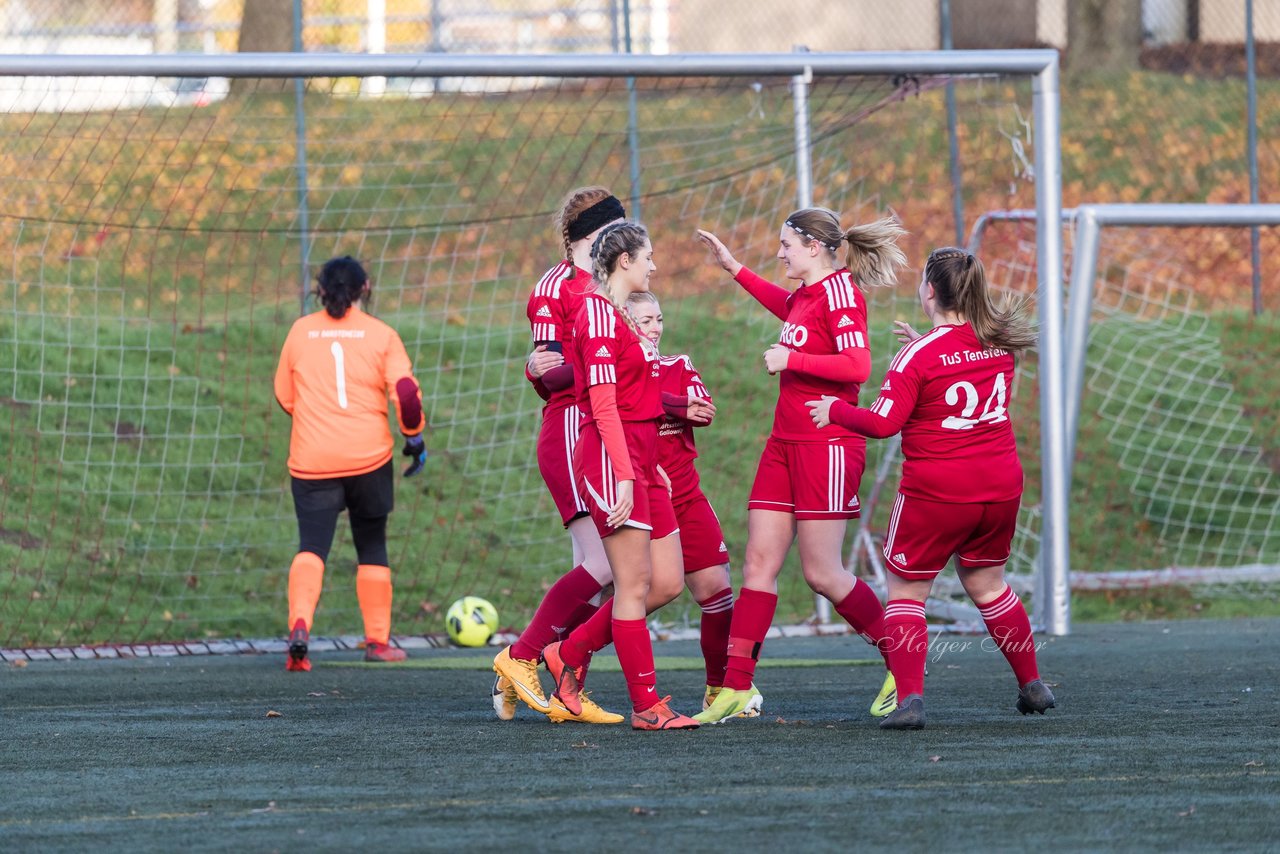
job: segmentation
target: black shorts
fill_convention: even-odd
[[[326,560],[335,533],[338,516],[344,509],[348,511],[358,554],[364,563],[385,564],[385,552],[385,522],[394,505],[394,486],[393,463],[390,459],[384,466],[365,474],[327,479],[308,479],[292,478],[292,489],[299,530],[299,550],[312,552]]]
[[[389,515],[394,505],[393,461],[389,460],[386,464],[372,471],[360,475],[323,479],[310,479],[292,478],[292,492],[296,509],[299,513],[324,512],[340,513],[344,508],[354,516],[373,518]]]

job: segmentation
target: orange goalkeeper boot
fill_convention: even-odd
[[[310,672],[311,664],[308,654],[309,633],[304,620],[299,617],[290,633],[289,638],[288,654],[286,660],[286,671],[297,672]]]
[[[402,649],[393,647],[388,644],[371,640],[366,640],[364,661],[369,662],[394,663],[405,661],[408,654]]]

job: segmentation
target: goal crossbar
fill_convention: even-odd
[[[287,53],[246,53],[222,55],[170,54],[116,56],[92,55],[0,55],[0,76],[38,75],[45,76],[158,76],[258,78],[265,77],[368,76],[438,77],[476,76],[611,77],[650,77],[873,74],[1040,75],[1052,69],[1056,94],[1057,52],[1052,50],[1014,50],[1006,51],[963,51],[634,55],[630,54],[514,55]]]
[[[506,55],[263,53],[207,55],[96,56],[92,55],[0,56],[0,77],[58,77],[119,76],[258,78],[355,77],[457,78],[470,77],[610,78],[715,76],[720,77],[875,75],[1025,76],[1031,79],[1039,325],[1042,509],[1042,549],[1038,572],[1051,596],[1036,603],[1047,633],[1059,635],[1069,632],[1068,483],[1064,372],[1060,133],[1059,58],[1055,50],[1011,50],[1007,51],[899,51],[877,52],[647,55],[591,54],[555,56]]]

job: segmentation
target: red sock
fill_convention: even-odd
[[[589,663],[592,654],[614,641],[613,598],[611,597],[586,621],[573,630],[561,645],[560,652],[563,662],[573,668]]]
[[[700,628],[700,642],[706,670],[706,685],[711,686],[723,686],[727,661],[727,650],[733,613],[733,596],[731,588],[727,587],[704,600],[697,602],[702,610]]]
[[[924,673],[928,648],[928,637],[924,603],[913,600],[898,599],[889,601],[884,612],[884,640],[880,643],[895,679],[898,701],[902,702],[910,694],[923,695]]]
[[[634,711],[644,711],[650,708],[658,701],[653,650],[645,619],[629,620],[613,619],[613,636],[616,653],[627,684]]]
[[[772,622],[778,599],[776,594],[753,590],[743,587],[734,608],[729,635],[727,665],[723,686],[733,690],[747,690],[751,686],[760,650]]]
[[[845,598],[835,605],[836,610],[867,642],[880,648],[888,667],[889,661],[880,643],[885,635],[884,609],[874,591],[863,581],[855,578],[855,586]]]
[[[580,565],[575,567],[556,581],[544,596],[532,620],[511,648],[511,657],[526,660],[536,660],[544,648],[578,625],[585,619],[579,612],[603,587]]]
[[[1020,687],[1039,678],[1035,642],[1025,608],[1015,593],[1007,585],[995,600],[978,606],[990,634],[1010,664]]]

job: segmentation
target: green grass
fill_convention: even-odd
[[[168,639],[275,634],[292,536],[292,515],[284,472],[287,420],[271,401],[269,383],[283,324],[231,323],[206,335],[235,343],[219,359],[202,350],[160,345],[151,329],[95,329],[87,324],[39,336],[26,326],[0,334],[0,364],[21,364],[16,397],[48,397],[51,378],[75,378],[74,386],[58,381],[54,399],[14,414],[31,416],[33,429],[13,431],[9,458],[24,461],[24,478],[7,489],[6,506],[31,508],[24,528],[7,521],[0,553],[11,568],[4,604],[6,629],[22,642],[94,642],[151,637]],[[400,319],[394,321],[407,341],[434,342],[451,368],[439,375],[434,397],[453,401],[453,408],[436,406],[432,420],[452,425],[434,434],[427,478],[398,482],[400,506],[392,520],[392,560],[397,572],[398,632],[437,631],[435,611],[453,591],[486,595],[499,604],[506,625],[518,627],[540,591],[538,581],[559,572],[563,546],[540,483],[517,444],[508,468],[489,469],[484,436],[492,437],[495,452],[510,452],[506,437],[528,433],[530,446],[536,416],[513,368],[525,335],[523,328],[489,329],[487,346],[512,355],[503,361],[468,354],[478,345],[458,327],[430,327]],[[715,375],[704,366],[746,363],[763,344],[740,334],[744,323],[764,327],[749,305],[689,298],[674,312],[672,351],[693,350],[721,407],[716,425],[700,435],[705,489],[718,506],[734,556],[740,555],[751,470],[768,431],[772,384],[755,371]],[[1073,493],[1072,566],[1099,570],[1178,562],[1182,556],[1163,539],[1152,507],[1129,523],[1129,480],[1120,476],[1127,450],[1108,435],[1082,431],[1077,466],[1088,478]],[[335,550],[320,619],[334,632],[355,630],[349,546],[342,532]],[[792,556],[783,576],[784,618],[804,617],[812,601]],[[1076,613],[1084,619],[1161,615],[1100,600]],[[1265,539],[1271,515],[1255,515],[1257,560],[1275,559],[1275,546]],[[1028,463],[1029,507],[1036,501],[1035,434],[1019,436]],[[1023,391],[1014,414],[1020,429],[1035,424],[1034,402]],[[1238,600],[1271,614],[1276,600],[1243,595]],[[500,393],[467,397],[465,388],[507,389]],[[1165,400],[1164,418],[1176,417],[1177,396]],[[873,442],[867,471],[874,471],[882,447]],[[1118,472],[1114,482],[1099,489],[1099,472]],[[874,344],[881,353],[892,347],[885,331]],[[1113,334],[1105,324],[1095,331],[1095,342]],[[1237,511],[1226,505],[1217,509],[1229,523]],[[874,526],[881,530],[888,507],[881,507]],[[1201,466],[1191,447],[1185,462]],[[1228,546],[1240,533],[1218,535]]]
[[[285,467],[288,421],[271,400],[270,376],[300,295],[291,98],[232,99],[212,109],[83,115],[0,116],[0,175],[27,193],[23,218],[0,218],[0,242],[10,249],[11,275],[0,277],[0,457],[0,644],[48,644],[277,634],[294,534]],[[430,461],[422,479],[400,482],[390,530],[398,632],[438,632],[441,613],[453,597],[470,592],[496,601],[506,626],[520,627],[550,580],[567,568],[568,548],[531,459],[538,407],[518,368],[527,347],[524,295],[556,252],[546,217],[568,185],[601,181],[626,188],[625,91],[606,86],[559,97],[533,92],[507,98],[444,97],[375,101],[308,95],[313,261],[344,251],[367,258],[376,283],[374,311],[398,327],[418,367],[431,418]],[[751,264],[768,273],[775,220],[790,198],[790,116],[785,81],[765,81],[757,111],[750,89],[734,84],[709,91],[696,81],[641,94],[642,140],[646,161],[644,211],[658,246],[659,289],[670,328],[664,350],[691,353],[721,406],[716,425],[700,434],[704,486],[719,511],[736,563],[745,541],[745,499],[771,417],[773,384],[756,366],[777,325],[706,261],[689,234],[695,224],[718,228]],[[1072,566],[1097,571],[1204,562],[1219,555],[1276,561],[1274,470],[1280,457],[1276,323],[1229,306],[1207,308],[1206,345],[1227,374],[1214,405],[1239,413],[1265,451],[1263,461],[1243,470],[1214,437],[1218,428],[1177,387],[1128,393],[1153,332],[1176,340],[1180,330],[1159,319],[1096,326],[1090,364],[1121,391],[1108,400],[1086,398],[1084,414],[1120,405],[1135,429],[1165,426],[1158,443],[1114,434],[1083,418],[1072,499]],[[1234,85],[1137,75],[1086,82],[1064,99],[1064,172],[1068,191],[1093,201],[1118,200],[1136,186],[1146,199],[1197,201],[1235,185],[1241,170],[1186,139],[1232,137]],[[820,200],[860,217],[891,205],[913,231],[911,254],[951,239],[941,93],[929,90],[909,102],[916,133],[904,141],[900,108],[871,109],[892,91],[882,82],[817,86],[812,97]],[[1025,86],[961,87],[967,209],[1030,206],[1030,184],[1009,178],[1007,131]],[[1028,479],[1016,568],[1025,571],[1036,549],[1039,432],[1034,364],[1016,388],[1014,414]],[[349,536],[339,531],[320,614],[325,633],[357,631]],[[910,288],[872,296],[874,376],[895,349],[888,320],[919,317]],[[805,619],[813,602],[792,558],[783,571],[781,619]],[[1076,611],[1085,620],[1159,615],[1102,597]],[[1221,471],[1229,488],[1206,503],[1192,483],[1197,473]],[[1250,594],[1230,590],[1211,599],[1215,614],[1251,602]],[[1152,162],[1177,154],[1187,170],[1151,171]],[[687,602],[667,619],[697,619]],[[873,472],[882,449],[872,442],[867,471]],[[888,500],[873,521],[882,530]],[[1280,97],[1267,82],[1264,103]]]

